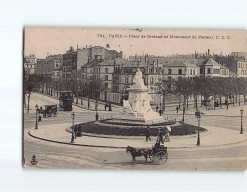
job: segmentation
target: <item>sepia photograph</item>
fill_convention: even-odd
[[[245,171],[247,166],[247,31],[241,30],[190,30],[103,28],[66,28],[24,27],[23,33],[23,100],[22,164],[25,169],[86,169],[143,170],[194,171]]]

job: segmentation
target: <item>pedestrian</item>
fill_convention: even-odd
[[[167,142],[171,141],[170,140],[171,127],[168,125],[167,126]]]
[[[38,121],[42,121],[41,117],[41,113],[39,113]]]
[[[146,134],[146,143],[148,140],[151,141],[150,134],[150,127],[147,127]]]
[[[77,136],[80,137],[82,136],[82,133],[81,124],[78,125]]]
[[[105,109],[106,112],[107,105],[106,103],[104,107]]]
[[[161,116],[163,112],[160,108],[159,112],[160,116]]]
[[[74,125],[73,129],[74,127],[75,138],[76,140],[76,137],[78,130],[77,124],[75,125]]]
[[[168,142],[168,129],[165,129],[165,134],[164,138],[165,136],[164,141],[167,142]]]
[[[97,122],[99,118],[99,114],[97,113],[96,113],[96,120]]]
[[[177,105],[176,110],[178,114],[179,107]]]
[[[160,145],[160,143],[164,144],[163,134],[162,129],[161,127],[157,128],[159,129],[158,134],[157,140],[156,143],[159,143]]]
[[[156,107],[156,112],[158,112],[159,108],[158,104]]]

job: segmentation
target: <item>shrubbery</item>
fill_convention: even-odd
[[[146,126],[127,126],[115,125],[103,124],[99,122],[89,122],[87,123],[83,123],[81,124],[82,132],[95,134],[104,135],[110,135],[129,136],[144,136],[146,131]],[[180,135],[186,135],[195,134],[197,131],[197,126],[192,125],[184,123],[185,124],[180,124],[176,126],[172,126],[171,129],[172,129],[171,134],[175,136]],[[158,132],[158,130],[157,126],[153,127],[154,126],[150,126],[150,135],[153,136],[157,136]],[[204,131],[207,129],[201,128],[200,127],[200,131]],[[163,131],[167,128],[163,127]]]

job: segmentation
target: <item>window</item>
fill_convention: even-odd
[[[127,77],[125,77],[125,83],[129,83],[129,78]]]
[[[190,75],[192,75],[192,69],[190,69]]]
[[[108,75],[105,75],[105,81],[108,81]]]
[[[172,71],[171,69],[168,69],[168,75],[171,75]]]
[[[211,74],[211,69],[209,67],[207,70],[207,74]]]
[[[105,68],[105,73],[108,73],[108,68]]]
[[[179,69],[178,72],[179,75],[182,75],[182,69]]]

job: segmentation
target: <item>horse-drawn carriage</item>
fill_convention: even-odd
[[[40,114],[43,114],[43,117],[48,117],[55,116],[53,117],[57,116],[57,105],[47,105],[43,106],[45,107],[44,111],[43,109],[40,109]]]
[[[165,145],[161,145],[158,143],[156,143],[152,149],[145,148],[137,149],[129,146],[126,148],[126,152],[131,154],[132,158],[132,163],[135,164],[135,158],[137,157],[144,156],[145,158],[146,159],[145,164],[147,163],[147,158],[150,158],[151,161],[158,164],[164,164],[167,160],[168,158],[167,147],[163,146]]]

